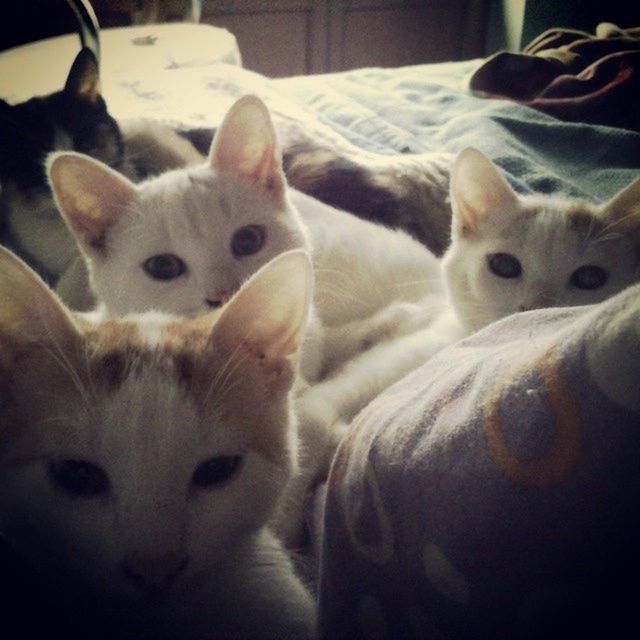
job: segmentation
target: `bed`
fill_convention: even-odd
[[[316,528],[320,561],[319,594],[321,630],[323,638],[545,638],[593,632],[612,638],[631,620],[639,593],[637,536],[640,507],[640,289],[639,285],[596,307],[539,311],[506,319],[447,349],[380,396],[356,418],[337,452],[327,483],[318,491]],[[108,65],[108,50],[103,47],[103,94],[115,118],[152,117],[187,132],[212,131],[238,95],[255,92],[264,99],[283,129],[290,123],[317,141],[374,154],[455,153],[468,146],[477,147],[501,167],[516,190],[564,194],[597,201],[608,198],[640,174],[640,131],[607,122],[607,102],[601,104],[601,123],[553,114],[491,85],[485,59],[388,69],[372,68],[318,76],[270,79],[242,68],[233,41],[225,52],[163,50],[145,65]],[[163,46],[163,36],[147,26],[148,50]],[[469,79],[485,82],[471,94]],[[636,86],[634,107],[640,103]]]

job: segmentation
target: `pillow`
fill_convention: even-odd
[[[640,500],[640,291],[639,284],[596,306],[548,309],[513,315],[446,349],[373,401],[355,420],[334,459],[328,481],[321,562],[320,607],[322,638],[343,638],[546,638],[597,630],[612,638],[612,629],[633,615],[636,607]]]

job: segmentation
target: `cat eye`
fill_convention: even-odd
[[[580,267],[573,272],[570,278],[570,284],[578,289],[591,290],[602,287],[607,282],[608,276],[607,272],[602,268],[596,265],[586,265]]]
[[[192,478],[192,484],[199,488],[208,488],[221,485],[227,482],[238,471],[242,459],[241,456],[216,456],[199,464],[194,471]]]
[[[48,468],[49,474],[56,488],[68,494],[85,497],[92,497],[106,492],[110,486],[107,475],[100,467],[87,461],[68,459],[50,462]]]
[[[522,268],[521,264],[517,258],[510,254],[504,253],[496,253],[488,255],[488,265],[490,270],[496,275],[502,278],[508,279],[517,278],[522,274]]]
[[[146,273],[155,280],[171,280],[176,278],[186,272],[186,265],[179,257],[172,254],[159,254],[151,257],[144,261],[143,266]]]
[[[242,227],[235,231],[231,240],[231,248],[232,252],[235,257],[241,257],[257,253],[263,247],[266,237],[266,230],[264,226],[255,224]]]

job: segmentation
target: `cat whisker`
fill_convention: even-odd
[[[57,339],[56,332],[52,331],[50,325],[43,309],[38,307],[37,311],[39,319],[46,331],[49,341],[53,348],[46,346],[45,350],[67,375],[78,392],[84,404],[88,414],[91,414],[91,402],[85,386],[82,381],[77,371]]]
[[[592,216],[589,219],[589,224],[585,238],[585,242],[589,247],[593,241],[593,235],[596,230],[597,225],[596,224],[596,218]]]
[[[602,231],[590,242],[591,246],[595,246],[599,244],[603,244],[607,242],[618,240],[624,235],[618,232],[609,233],[605,233]]]
[[[44,426],[52,424],[70,426],[78,419],[74,416],[69,414],[56,414],[48,417],[39,419],[35,424],[39,426]]]
[[[205,403],[209,401],[214,394],[219,402],[228,392],[228,385],[231,377],[238,367],[244,363],[248,355],[242,341],[239,341],[223,365],[216,373],[205,395]]]
[[[92,372],[92,369],[90,365],[90,358],[88,348],[88,343],[84,341],[83,346],[83,355],[84,359],[85,371],[89,388],[91,398],[94,399],[97,397],[97,394]]]
[[[628,222],[634,220],[635,216],[634,212],[630,212],[630,213],[624,216],[611,221],[606,224],[600,231],[600,232],[596,238],[597,239],[609,233],[613,229],[620,229],[614,237],[619,237],[623,236]]]
[[[402,281],[395,283],[396,286],[400,288],[408,287],[412,287],[416,285],[423,285],[439,284],[441,283],[441,279],[437,277],[430,277],[430,278]],[[433,290],[429,289],[430,293]]]

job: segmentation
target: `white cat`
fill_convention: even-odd
[[[509,314],[543,307],[584,305],[602,301],[640,279],[640,177],[606,202],[598,205],[567,198],[544,195],[519,195],[513,190],[490,160],[475,149],[467,149],[458,155],[452,169],[450,189],[453,212],[451,244],[443,259],[443,270],[451,303],[466,330],[473,331]]]
[[[459,153],[453,164],[450,183],[450,197],[453,209],[451,243],[440,264],[443,289],[431,284],[431,291],[418,303],[394,302],[371,317],[330,329],[324,338],[345,355],[353,355],[340,368],[307,391],[304,400],[305,413],[326,416],[331,420],[352,418],[366,401],[424,362],[438,350],[460,338],[510,314],[543,307],[583,305],[599,302],[640,280],[640,178],[600,205],[552,196],[516,194],[493,163],[479,151],[469,148]],[[346,380],[351,393],[344,393]]]
[[[205,165],[171,171],[136,185],[98,161],[76,153],[54,153],[48,158],[48,175],[57,203],[88,262],[92,285],[99,299],[112,314],[155,309],[190,315],[221,305],[252,273],[280,252],[296,248],[310,248],[316,276],[315,305],[322,324],[330,326],[364,318],[396,299],[417,300],[426,292],[429,278],[438,276],[438,261],[419,243],[402,231],[395,231],[338,210],[287,187],[273,125],[267,107],[256,97],[246,96],[235,103],[218,129]]]
[[[94,606],[114,627],[114,638],[313,638],[315,631],[315,607],[311,596],[292,570],[291,562],[266,525],[297,462],[297,439],[290,392],[296,373],[300,337],[307,320],[312,290],[312,269],[304,251],[287,252],[266,265],[243,285],[225,307],[190,320],[157,313],[101,321],[70,312],[32,270],[5,249],[0,247],[0,398],[0,528],[3,536],[40,571],[57,597],[75,616]]]

